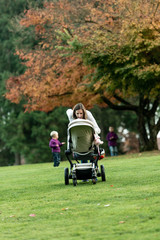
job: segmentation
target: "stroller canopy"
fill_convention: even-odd
[[[90,151],[93,145],[95,130],[94,132],[94,127],[91,121],[83,119],[77,119],[68,124],[68,144],[70,147],[70,143],[71,144],[73,152],[82,153],[86,153]]]

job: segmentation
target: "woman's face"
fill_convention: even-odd
[[[76,109],[75,114],[78,119],[83,119],[83,110],[81,109],[77,110]]]

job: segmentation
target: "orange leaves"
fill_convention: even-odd
[[[124,61],[118,52],[125,41],[132,40],[133,32],[130,23],[138,27],[144,26],[150,22],[150,28],[156,27],[159,11],[156,11],[156,0],[154,5],[145,0],[144,1],[138,0],[134,1],[128,0],[117,0],[106,1],[102,0],[84,1],[77,1],[62,0],[51,2],[44,2],[44,9],[29,9],[19,23],[25,27],[34,26],[35,34],[41,39],[35,49],[29,51],[19,50],[16,53],[23,62],[27,69],[24,74],[18,77],[9,79],[7,85],[8,90],[6,97],[12,101],[17,102],[24,96],[27,100],[26,109],[50,111],[56,106],[62,105],[69,106],[83,99],[86,107],[96,103],[100,103],[100,97],[99,92],[105,95],[110,83],[107,76],[94,84],[92,89],[95,93],[87,90],[87,85],[91,80],[87,77],[90,73],[94,73],[94,69],[90,69],[83,64],[82,56],[91,55],[95,66],[97,65],[97,56],[109,55],[117,63]],[[72,52],[79,40],[82,47]],[[141,41],[141,37],[139,34],[136,41]],[[72,41],[76,35],[77,42]],[[155,17],[152,21],[150,16]],[[62,37],[61,31],[65,34]],[[143,1],[145,3],[142,8]],[[141,19],[140,15],[144,16]]]
[[[35,33],[42,36],[42,39],[37,48],[28,52],[21,50],[17,50],[16,54],[22,59],[27,68],[26,72],[15,79],[11,78],[8,80],[6,97],[12,101],[19,102],[23,95],[27,101],[25,107],[29,110],[37,110],[50,111],[56,106],[62,105],[67,106],[72,105],[83,98],[84,101],[90,106],[98,100],[99,96],[91,92],[86,91],[86,87],[90,80],[86,78],[84,81],[84,76],[92,72],[83,63],[81,59],[78,57],[78,53],[71,56],[62,56],[68,52],[56,47],[59,46],[63,43],[63,39],[58,39],[57,36],[58,36],[57,32],[64,28],[72,35],[73,31],[83,41],[86,37],[90,39],[90,32],[93,32],[93,27],[97,24],[101,25],[105,21],[106,15],[103,16],[101,8],[103,9],[101,0],[99,3],[99,7],[95,8],[93,2],[80,1],[78,2],[63,0],[56,2],[46,2],[43,9],[34,10],[33,8],[25,12],[25,16],[21,19],[20,23],[23,27],[35,26]],[[68,41],[63,44],[68,46]]]
[[[5,97],[14,102],[18,103],[23,95],[26,97],[28,103],[24,105],[28,111],[33,110],[50,111],[56,106],[70,106],[78,100],[80,101],[81,97],[87,98],[87,95],[84,96],[81,92],[78,91],[78,85],[82,83],[83,76],[88,72],[87,68],[83,65],[81,60],[73,57],[69,57],[65,58],[57,56],[55,51],[49,54],[49,53],[41,51],[34,51],[33,53],[23,54],[22,52],[18,52],[22,59],[29,59],[26,63],[27,69],[24,74],[16,78],[11,78],[8,80],[7,87],[8,91]]]
[[[20,99],[19,92],[20,86],[20,82],[19,78],[15,77],[12,77],[8,79],[6,87],[7,89],[11,89],[9,90],[11,91],[6,93],[6,98],[10,100],[15,103],[19,103]]]
[[[35,26],[35,29],[36,33],[43,34],[45,33],[45,28],[38,24],[38,25]]]
[[[29,25],[34,25],[39,24],[40,20],[40,18],[41,18],[39,13],[34,11],[35,10],[31,9],[27,11],[26,10],[25,17],[26,18],[22,18],[20,22],[21,25],[27,27],[31,26]]]

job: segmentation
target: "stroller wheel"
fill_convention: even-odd
[[[77,179],[73,179],[73,185],[76,186],[77,184]]]
[[[97,170],[97,176],[100,177],[101,175],[99,168]]]
[[[101,175],[102,181],[106,181],[105,172],[104,166],[102,164],[101,167]]]
[[[67,168],[66,167],[64,173],[65,181],[65,185],[68,185],[69,183],[69,169]]]
[[[93,184],[96,184],[96,180],[97,182],[96,178],[93,178],[92,181]]]

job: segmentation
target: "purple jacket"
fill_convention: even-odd
[[[49,147],[52,148],[52,152],[60,152],[60,148],[62,145],[62,144],[59,140],[55,139],[52,138],[49,143]]]
[[[109,132],[106,137],[106,138],[108,142],[108,146],[116,146],[117,145],[116,141],[118,138],[117,134],[113,132]]]

